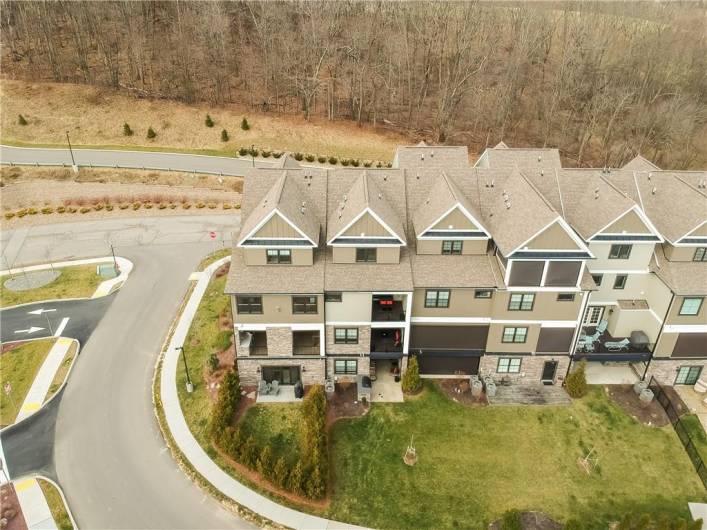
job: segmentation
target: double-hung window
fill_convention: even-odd
[[[334,370],[335,374],[344,375],[357,375],[357,360],[334,360]]]
[[[698,315],[700,311],[703,300],[703,297],[687,297],[683,299],[679,315],[686,315],[691,316]]]
[[[449,308],[450,291],[448,290],[427,290],[425,297],[425,308]]]
[[[575,299],[575,294],[573,293],[559,293],[557,296],[557,301],[574,301]]]
[[[609,254],[609,259],[628,259],[631,253],[632,245],[622,244],[616,244],[611,246]]]
[[[515,293],[510,295],[509,303],[508,308],[509,311],[532,311],[534,303],[534,294],[528,293]]]
[[[315,314],[318,312],[317,303],[317,296],[292,296],[292,310],[293,314]]]
[[[497,368],[497,373],[519,373],[521,364],[521,358],[505,358],[501,357],[503,358],[499,358]]]
[[[442,254],[445,255],[461,254],[463,246],[463,241],[459,240],[446,240],[442,242]]]
[[[373,248],[366,247],[364,248],[356,248],[356,262],[377,262],[377,250],[374,246]]]
[[[613,288],[617,290],[624,289],[626,285],[627,279],[627,275],[616,275],[614,283]]]
[[[237,312],[240,314],[263,314],[262,301],[262,296],[236,296],[237,308]]]
[[[525,343],[527,338],[527,327],[505,327],[503,332],[502,343]]]
[[[267,249],[266,253],[267,259],[267,264],[291,264],[291,249]]]
[[[695,249],[695,252],[693,257],[693,261],[700,261],[702,262],[707,261],[707,247],[699,247]]]
[[[358,344],[358,328],[334,328],[334,342],[337,344]]]

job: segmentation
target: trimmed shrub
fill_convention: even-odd
[[[146,135],[148,139],[154,139],[157,135],[154,129],[150,126],[147,131],[147,135]]]
[[[131,128],[127,122],[123,124],[123,135],[126,136],[131,136],[135,133],[134,132]]]
[[[59,206],[56,208],[56,212],[62,214],[66,212],[66,207],[64,206]]]
[[[214,126],[214,122],[210,116],[211,115],[207,114],[205,119],[205,123],[206,127],[211,128]]]
[[[330,156],[328,159],[328,162],[333,165],[336,165],[338,162],[338,158],[334,156]]]
[[[272,152],[268,150],[262,150],[261,152],[261,156],[265,158],[269,158],[272,154]]]
[[[18,124],[22,126],[26,126],[28,123],[27,121],[22,114],[19,114],[18,117]]]
[[[148,202],[144,204],[144,208],[148,209],[152,209],[153,205],[153,204]]]
[[[100,203],[94,205],[94,210],[97,211],[101,211],[104,207],[104,205]]]
[[[371,167],[372,163],[371,161],[364,161],[363,166],[367,168]]]
[[[240,457],[241,463],[246,466],[252,469],[256,467],[259,454],[258,447],[255,440],[253,436],[249,436],[245,441],[242,447]]]
[[[83,214],[87,213],[91,211],[91,208],[85,206],[80,208],[80,213]]]
[[[382,162],[378,161],[380,162],[377,162],[376,167],[378,168],[382,168],[383,166]]]
[[[77,208],[72,206],[68,206],[66,209],[67,212],[72,214],[77,212]]]
[[[217,401],[212,410],[210,420],[210,430],[213,438],[218,441],[224,433],[225,429],[229,425],[237,407],[240,397],[240,387],[238,375],[235,370],[229,370],[224,377],[219,388]]]
[[[229,203],[223,203],[222,206],[223,209],[226,210],[233,208],[231,207],[233,206]]]
[[[237,204],[233,207],[236,209],[241,209],[241,204]]]
[[[326,488],[322,475],[321,466],[315,465],[307,478],[306,487],[306,494],[309,498],[316,499],[322,498],[325,494]]]
[[[289,475],[288,481],[288,485],[287,489],[296,494],[301,495],[304,493],[303,487],[304,477],[304,469],[301,461],[298,461],[293,469]]]
[[[28,208],[27,213],[30,215],[36,215],[40,212],[36,209],[37,208],[32,207]]]
[[[286,488],[288,484],[289,474],[289,470],[286,462],[284,458],[280,457],[276,462],[273,470],[272,477],[272,481],[277,485],[281,487]]]
[[[177,204],[173,203],[170,203],[169,206],[170,209],[174,209],[177,208]]]
[[[194,206],[198,209],[202,209],[206,206],[205,203],[201,202],[199,202]]]
[[[582,359],[568,375],[565,381],[565,387],[569,395],[574,398],[580,398],[587,394],[588,390],[588,387],[586,379],[586,361]]]
[[[167,208],[167,205],[164,203],[159,203],[158,205],[158,209],[162,210]]]
[[[242,431],[238,428],[227,427],[222,442],[222,447],[233,459],[239,460],[245,440]]]
[[[105,208],[108,211],[113,211],[114,208],[113,205],[109,204],[107,204]]]
[[[17,211],[16,214],[19,218],[22,218],[27,215],[28,211],[28,210],[24,208]]]
[[[387,168],[391,168],[392,166],[392,162],[387,162],[386,165]]]
[[[306,161],[310,162],[314,162],[315,158],[315,155],[311,154],[307,154],[305,157]]]
[[[357,159],[352,159],[351,162],[352,166],[357,167],[359,167],[360,163],[361,162]]]
[[[242,130],[246,131],[250,129],[250,125],[248,122],[246,117],[243,117],[240,126]]]
[[[134,202],[132,205],[133,210],[138,210],[143,205],[139,202]]]
[[[5,218],[9,220],[10,219],[11,219],[16,216],[15,212],[6,212],[4,215]]]
[[[273,476],[273,469],[272,465],[273,457],[273,452],[271,446],[268,444],[261,449],[257,462],[256,467],[257,472],[263,477],[269,479]]]
[[[227,142],[229,141],[229,137],[228,133],[226,129],[223,129],[221,133],[221,139],[223,142]]]
[[[325,156],[321,156],[321,155],[317,157],[317,161],[322,164],[326,162],[326,160],[327,160]]]
[[[216,205],[218,204],[214,203],[211,202],[207,204],[207,207],[210,209],[214,209],[218,206]]]
[[[54,213],[54,208],[53,208],[50,206],[46,206],[41,209],[41,213],[44,214],[50,214]]]
[[[252,147],[254,148],[249,149],[248,152],[249,155],[255,157],[259,155],[259,151],[258,148]]]
[[[345,159],[341,159],[341,164],[346,167],[350,165],[351,161],[349,159],[343,158]]]
[[[273,151],[272,155],[273,155],[274,158],[278,158],[278,159],[284,154],[281,152],[277,151]]]
[[[302,161],[304,157],[304,155],[303,154],[299,152],[295,152],[293,155],[293,158],[298,161]]]
[[[212,353],[207,359],[207,365],[209,372],[209,373],[213,374],[219,367],[220,365],[220,361],[216,353]]]
[[[419,367],[417,359],[415,356],[409,356],[408,365],[404,375],[403,376],[401,385],[404,392],[409,393],[413,393],[419,391],[422,385],[422,382],[419,373]]]
[[[238,154],[241,156],[245,156],[249,154],[249,149],[245,148],[246,147],[242,147],[238,149]]]
[[[122,203],[120,204],[119,205],[119,209],[123,210],[127,209],[130,205],[127,203]]]
[[[183,203],[182,204],[182,208],[187,210],[191,208],[191,203],[185,202]]]

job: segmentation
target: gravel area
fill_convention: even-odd
[[[61,271],[55,270],[41,270],[39,271],[31,272],[22,274],[12,277],[5,281],[4,286],[7,289],[11,291],[25,291],[41,287],[50,283],[57,279],[61,275]]]

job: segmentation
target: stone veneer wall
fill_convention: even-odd
[[[521,356],[505,355],[490,355],[488,354],[481,357],[479,367],[479,375],[482,376],[490,375],[496,379],[508,377],[514,382],[521,384],[540,384],[544,362],[554,360],[558,362],[555,378],[555,384],[561,384],[564,380],[570,360],[569,356],[555,355],[525,355]],[[521,359],[520,373],[496,373],[499,358],[520,357]]]
[[[370,348],[371,330],[370,326],[334,326],[326,325],[326,354],[349,354],[370,353]],[[349,328],[357,327],[359,333],[358,344],[335,344],[334,339],[334,327]]]
[[[370,357],[365,357],[351,356],[335,355],[326,358],[327,368],[327,373],[329,378],[335,378],[336,382],[340,383],[347,382],[356,382],[356,375],[334,374],[334,360],[355,360],[358,362],[357,367],[357,375],[369,375],[370,371]]]
[[[269,359],[262,357],[247,357],[237,359],[238,370],[241,384],[249,386],[256,386],[261,377],[257,367],[268,366],[300,366],[300,373],[303,385],[324,384],[325,358],[309,359],[296,358],[284,359]],[[305,371],[301,371],[301,367],[305,367]]]
[[[293,353],[293,335],[290,327],[267,327],[266,330],[268,356],[291,356]]]
[[[651,362],[648,369],[646,377],[648,381],[652,375],[660,384],[670,386],[674,385],[678,369],[683,366],[703,366],[703,372],[701,377],[707,376],[707,370],[704,369],[707,367],[707,360],[703,359],[659,360],[654,358]]]

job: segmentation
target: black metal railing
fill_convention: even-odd
[[[672,402],[670,396],[664,391],[662,387],[652,375],[649,383],[649,387],[653,392],[655,397],[666,413],[672,426],[677,434],[706,490],[707,488],[707,468],[694,443],[687,429],[684,425],[680,418],[679,412]]]

